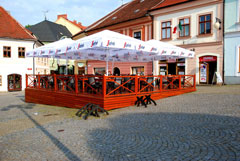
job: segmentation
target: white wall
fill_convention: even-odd
[[[7,75],[12,74],[20,74],[22,77],[22,90],[24,90],[26,86],[25,83],[25,74],[32,74],[33,72],[33,58],[18,58],[18,47],[25,47],[25,51],[30,50],[34,49],[33,48],[34,41],[19,40],[1,39],[0,40],[0,75],[2,75],[2,86],[0,86],[0,91],[8,91],[7,84]],[[11,48],[11,58],[4,58],[3,55],[3,46],[10,46]]]

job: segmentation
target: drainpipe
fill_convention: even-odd
[[[33,57],[33,75],[35,75],[35,57]],[[33,48],[33,50],[36,43],[36,41],[34,41]]]
[[[154,26],[153,28],[154,24],[154,16],[149,13],[147,13],[146,16],[150,16],[152,20],[151,33],[151,39],[153,39],[154,33],[153,35],[154,30],[153,32]],[[155,69],[154,71],[154,61],[152,61],[152,74],[155,75],[156,71]],[[155,74],[154,72],[155,70]],[[158,67],[157,66],[157,68],[158,68]],[[157,75],[158,75],[158,74],[157,73]]]
[[[225,18],[225,0],[223,0],[223,21],[222,19],[223,23],[223,32],[222,30],[223,34],[223,85],[225,81],[224,82],[225,78],[225,64],[224,66],[225,62],[224,64],[225,60],[225,23],[224,25],[225,21],[224,22]]]

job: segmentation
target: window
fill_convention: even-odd
[[[162,35],[162,39],[170,39],[171,37],[171,21],[166,21],[168,22],[162,22],[162,26],[161,30],[162,32],[161,31]]]
[[[25,48],[23,47],[18,47],[18,57],[21,58],[25,58]]]
[[[179,35],[179,37],[183,37],[190,36],[190,18],[182,18],[184,19],[180,19],[179,22],[181,24],[182,28],[182,30],[180,30]]]
[[[134,38],[141,40],[141,31],[137,31],[139,32],[134,32]]]
[[[0,74],[0,86],[2,86],[2,76]]]
[[[238,62],[238,71],[240,74],[240,47],[239,49]]]
[[[138,67],[132,67],[132,74],[135,75],[144,75],[144,67],[142,66]]]
[[[104,75],[105,73],[105,68],[103,67],[101,68],[94,68],[94,71],[95,75]]]
[[[3,57],[5,57],[10,58],[11,56],[11,47],[7,46],[4,46],[3,49]]]
[[[209,15],[205,15],[199,16],[199,33],[200,35],[205,34],[210,34],[211,32],[211,14],[207,14]]]

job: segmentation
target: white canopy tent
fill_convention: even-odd
[[[102,31],[75,41],[73,49],[76,49],[72,52],[76,57],[74,58],[78,58],[82,59],[83,57],[86,59],[98,60],[107,61],[112,61],[113,59],[116,61],[126,62],[137,61],[146,61],[143,56],[147,56],[146,53],[152,53],[151,50],[151,46],[146,44],[145,42],[122,34],[107,30]]]
[[[108,74],[108,63],[109,61],[116,62],[139,62],[152,61],[150,56],[149,58],[149,53],[153,53],[151,50],[151,46],[146,44],[145,42],[140,40],[111,31],[107,30],[103,31],[84,38],[78,40],[73,44],[72,49],[67,55],[75,59],[96,60],[106,61],[106,71]]]
[[[53,59],[56,55],[56,57],[60,54],[67,53],[68,51],[68,46],[71,47],[71,44],[75,43],[73,42],[75,41],[70,38],[66,38],[55,42],[47,44],[43,46],[39,47],[27,52],[26,55],[28,57],[53,57]],[[61,58],[60,56],[59,58]]]
[[[154,60],[164,60],[172,57],[183,58],[193,58],[194,56],[194,52],[180,47],[178,47],[174,45],[167,43],[156,40],[150,40],[145,42],[157,49],[156,50],[158,54],[154,56]]]
[[[107,67],[107,74],[108,72],[108,61],[119,62],[147,62],[157,60],[161,60],[170,56],[189,58],[194,56],[194,52],[166,43],[155,40],[152,40],[145,42],[122,34],[107,30],[105,30],[95,34],[82,38],[78,40],[74,41],[70,39],[65,39],[40,47],[26,53],[27,57],[51,57],[65,59],[91,60],[97,60],[106,61]]]

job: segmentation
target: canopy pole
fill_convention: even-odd
[[[107,55],[106,60],[107,58],[106,63],[106,76],[108,76],[108,59],[109,53],[109,49],[107,47]]]
[[[66,59],[66,75],[68,75],[68,59]]]
[[[112,75],[114,72],[114,61],[115,59],[113,57],[112,66]]]

